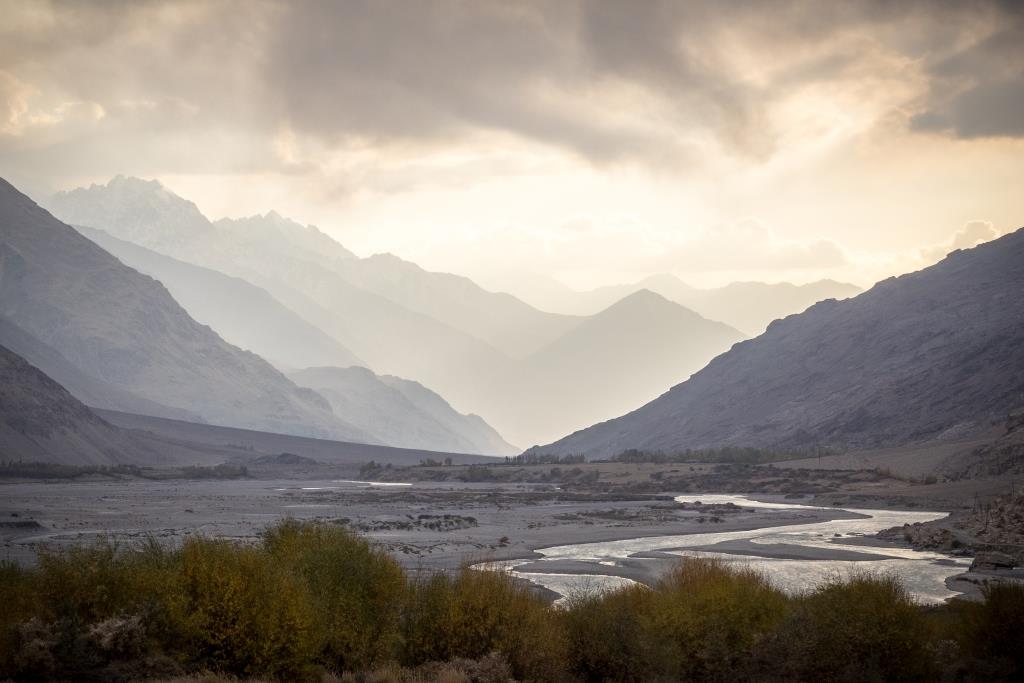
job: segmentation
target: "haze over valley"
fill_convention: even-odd
[[[106,185],[58,193],[48,203],[56,215],[136,270],[160,279],[197,320],[212,327],[226,340],[258,353],[287,371],[316,366],[345,368],[356,366],[421,382],[466,412],[479,414],[513,444],[537,443],[618,414],[661,393],[746,336],[735,328],[693,311],[650,288],[623,288],[621,299],[604,294],[609,303],[590,315],[553,314],[537,309],[508,294],[488,292],[462,276],[430,272],[388,254],[359,258],[318,230],[272,214],[239,220],[208,221],[191,203],[156,183],[118,176]],[[765,295],[779,315],[799,312],[808,299],[785,291],[776,297]],[[850,293],[857,288],[824,282],[816,286],[817,295]],[[729,307],[727,290],[712,290],[705,294]],[[607,375],[593,373],[594,367],[603,367]]]

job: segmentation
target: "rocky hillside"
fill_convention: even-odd
[[[992,477],[1009,478],[1013,479],[1024,476],[1024,413],[1009,415],[1003,427],[1004,431],[992,440],[954,458],[949,459],[937,473],[952,480]]]
[[[359,441],[369,437],[333,414],[327,401],[310,390],[299,388],[260,357],[227,344],[210,329],[192,320],[160,283],[128,267],[24,196],[8,183],[0,179],[0,315],[52,348],[81,372],[156,403],[193,412],[212,423]]]
[[[627,448],[674,450],[732,445],[799,449],[814,446],[848,449],[894,445],[963,434],[984,428],[1024,404],[1024,241],[1024,229],[969,250],[955,251],[933,267],[878,283],[871,290],[849,300],[820,302],[805,312],[773,323],[762,336],[740,343],[663,396],[626,415],[575,433],[539,450],[557,453],[583,452],[596,457],[613,455]]]

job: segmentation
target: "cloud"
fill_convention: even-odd
[[[798,0],[736,3],[591,0],[496,2],[362,0],[288,3],[279,0],[26,3],[0,0],[0,67],[6,78],[0,85],[0,159],[40,174],[92,166],[95,174],[188,172],[188,158],[203,171],[328,174],[336,161],[371,147],[381,155],[407,155],[510,137],[560,151],[596,166],[634,165],[683,173],[719,155],[754,165],[830,133],[829,126],[858,135],[894,111],[908,112],[915,130],[944,130],[960,136],[1024,135],[1018,111],[1022,100],[1020,14],[1009,2],[883,2],[821,4]],[[52,120],[51,131],[39,132],[25,122],[42,121],[67,104],[108,114],[91,122]],[[292,136],[289,158],[281,158],[281,131]]]
[[[999,234],[991,222],[979,220],[967,222],[962,229],[955,234],[950,244],[950,250],[971,248],[980,244],[996,238]]]
[[[997,238],[1001,233],[991,222],[983,220],[974,220],[968,222],[946,242],[921,250],[920,257],[923,266],[930,265],[940,260],[952,251],[960,249],[968,249]]]
[[[989,6],[988,21],[974,31],[979,35],[949,55],[931,64],[928,70],[932,86],[926,107],[912,118],[911,125],[915,130],[945,132],[963,138],[1000,137],[1024,137],[1024,118],[1019,113],[1024,110],[1024,4],[1007,2],[995,8]]]
[[[678,272],[738,271],[745,270],[770,271],[785,271],[834,268],[846,265],[849,259],[841,246],[830,240],[817,240],[809,242],[781,238],[773,231],[756,219],[747,219],[736,222],[715,225],[678,245],[661,259],[660,267]]]

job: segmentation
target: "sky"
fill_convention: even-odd
[[[512,289],[554,281],[582,289],[668,272],[701,287],[741,280],[806,282],[826,277],[863,285],[933,263],[954,247],[968,247],[1024,225],[1024,2],[762,0],[727,2],[590,1],[508,2],[466,1],[236,2],[60,2],[0,0],[0,174],[37,198],[121,174],[157,179],[214,218],[275,211],[322,229],[362,256],[388,251],[432,269],[466,274],[494,289]]]

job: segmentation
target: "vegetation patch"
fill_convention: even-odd
[[[172,549],[154,542],[120,546],[109,541],[42,554],[32,569],[0,564],[0,677],[17,681],[142,680],[223,681],[235,677],[271,680],[376,681],[693,681],[1020,680],[1024,672],[1024,586],[996,584],[984,588],[985,602],[923,607],[915,603],[895,576],[867,574],[830,582],[807,594],[787,596],[762,574],[704,558],[685,558],[652,588],[637,585],[610,592],[579,592],[559,608],[506,573],[465,569],[455,574],[407,575],[390,556],[342,526],[287,521],[268,530],[257,545],[196,537]]]

